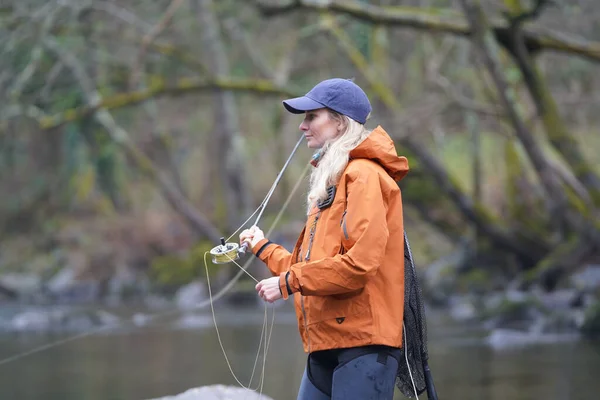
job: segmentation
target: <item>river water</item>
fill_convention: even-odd
[[[219,344],[210,311],[204,310],[194,315],[169,314],[167,318],[156,318],[144,326],[124,326],[88,336],[7,362],[0,363],[0,399],[91,400],[149,399],[183,392],[188,388],[219,383],[235,385]],[[526,400],[533,399],[556,400],[600,400],[600,344],[581,341],[566,341],[497,350],[485,343],[483,333],[477,329],[450,321],[442,315],[433,314],[428,318],[430,361],[439,398],[443,400]],[[277,309],[265,370],[263,392],[277,400],[295,399],[305,362],[292,310],[287,304]],[[251,375],[261,337],[264,310],[217,307],[219,332],[233,369],[242,383],[247,384]],[[0,337],[0,360],[67,338],[65,334],[5,334]],[[253,384],[258,386],[262,368],[259,361]],[[405,398],[398,393],[396,399]]]

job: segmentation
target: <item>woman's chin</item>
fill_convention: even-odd
[[[320,144],[312,139],[307,139],[307,147],[313,149],[318,149],[322,147]]]

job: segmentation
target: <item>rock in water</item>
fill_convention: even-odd
[[[183,310],[194,309],[198,304],[207,299],[206,293],[205,284],[200,282],[193,282],[184,286],[178,290],[175,296],[178,307]]]
[[[149,400],[239,400],[273,400],[272,398],[264,394],[250,390],[237,387],[221,385],[212,385],[190,389],[178,395],[158,398]]]

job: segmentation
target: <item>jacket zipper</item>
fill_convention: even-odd
[[[346,240],[349,240],[349,236],[347,230],[346,222],[346,218],[347,210],[345,210],[342,216],[341,224],[343,229],[343,233]]]
[[[315,219],[312,224],[311,227],[308,246],[307,252],[305,257],[305,261],[308,261],[310,259],[310,255],[314,239],[316,228],[317,223],[320,217],[320,210],[315,217]],[[303,315],[305,331],[307,339],[308,349],[310,353],[310,338],[308,329],[308,325],[305,308],[304,303],[304,296],[301,296],[301,307]]]
[[[307,252],[305,257],[305,261],[309,261],[312,247],[314,239],[316,228],[317,223],[320,217],[320,210],[315,217],[315,219],[312,224],[310,234]]]
[[[306,315],[304,304],[304,296],[301,296],[301,307],[303,315],[305,331],[307,339],[308,348],[308,352],[310,352],[311,345],[310,342],[310,336],[309,336],[307,320]]]

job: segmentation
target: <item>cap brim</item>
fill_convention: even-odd
[[[325,107],[324,105],[320,103],[305,96],[301,96],[303,97],[299,97],[283,101],[284,107],[290,112],[295,114],[299,114],[303,113],[307,111],[318,109]]]

